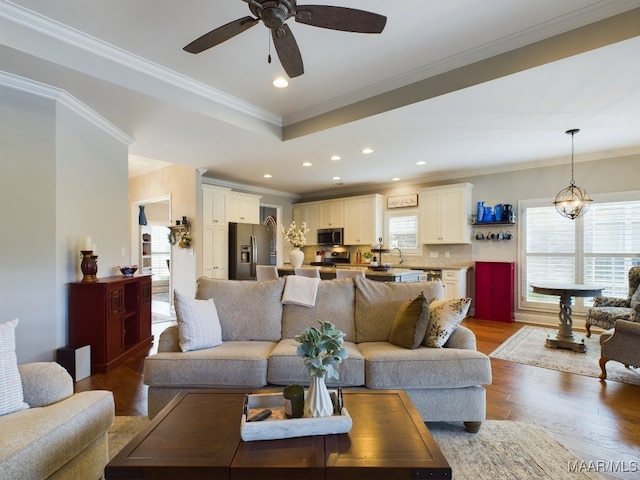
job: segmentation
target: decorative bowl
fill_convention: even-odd
[[[136,271],[137,271],[138,267],[138,265],[133,265],[131,266],[119,266],[118,268],[124,276],[133,276]]]

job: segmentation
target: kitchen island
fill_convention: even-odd
[[[366,268],[361,268],[364,270],[366,278],[377,281],[386,282],[418,282],[423,271],[401,268],[394,268],[384,271],[378,271]],[[336,268],[346,268],[344,267],[334,267],[330,266],[314,267],[303,264],[303,267],[319,269],[321,279],[323,280],[336,278]],[[295,274],[295,268],[288,266],[278,268],[279,275],[282,276]]]

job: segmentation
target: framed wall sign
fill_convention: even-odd
[[[387,208],[389,209],[407,207],[414,207],[418,205],[418,193],[410,194],[389,197],[387,199]]]

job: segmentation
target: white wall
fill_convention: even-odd
[[[39,96],[0,84],[0,142],[2,149],[0,168],[0,210],[6,228],[0,238],[0,322],[17,317],[21,320],[17,332],[16,349],[19,362],[48,361],[55,359],[55,350],[67,344],[67,283],[80,279],[78,241],[82,236],[90,235],[98,246],[99,262],[99,276],[106,276],[120,261],[121,247],[126,245],[128,227],[127,180],[127,146],[114,138],[86,116],[88,111],[81,114],[63,105],[55,98]],[[68,105],[74,104],[76,100],[66,97]]]

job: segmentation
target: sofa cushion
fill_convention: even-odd
[[[368,342],[357,345],[365,360],[366,386],[373,389],[414,389],[437,388],[456,388],[487,384],[491,384],[491,370],[489,357],[477,351],[448,348],[440,349],[435,349],[422,346],[413,350],[406,349],[386,342]]]
[[[355,295],[355,315],[356,343],[388,341],[392,325],[396,314],[401,305],[413,299],[423,291],[428,301],[444,297],[444,290],[441,282],[409,282],[405,283],[379,282],[364,278],[356,277],[354,281],[356,286]]]
[[[4,415],[29,408],[29,405],[24,402],[22,383],[17,364],[17,358],[15,352],[15,329],[18,323],[18,318],[13,320],[0,324],[0,377],[2,380],[0,383],[0,415]]]
[[[355,287],[352,278],[323,280],[319,282],[315,307],[306,307],[289,304],[283,306],[282,331],[282,339],[291,339],[300,334],[308,327],[317,325],[319,320],[329,321],[345,334],[344,340],[354,342],[356,337],[355,332],[354,314],[355,296]]]
[[[196,299],[213,299],[217,310],[220,321],[223,341],[238,340],[279,341],[281,337],[282,304],[281,300],[284,283],[284,278],[261,282],[237,280],[224,280],[201,277],[197,281]]]
[[[304,367],[302,356],[298,356],[296,351],[299,343],[292,339],[283,339],[278,343],[269,356],[267,378],[269,384],[281,385],[298,384],[309,385],[309,375]],[[365,376],[364,371],[365,367],[364,358],[354,343],[345,340],[343,347],[347,350],[349,357],[341,362],[335,369],[339,374],[339,379],[326,379],[326,385],[331,386],[364,386]]]
[[[241,387],[253,388],[265,386],[267,382],[267,360],[276,343],[263,341],[228,341],[217,347],[187,352],[171,352],[157,353],[146,358],[144,366],[144,384],[151,386],[170,386],[218,388],[223,387]]]
[[[8,435],[4,434],[0,445],[1,479],[100,478],[108,459],[106,445],[106,436],[114,418],[114,401],[112,392],[100,390],[93,390],[75,394],[64,400],[42,408],[33,408],[0,417],[0,431],[12,433]],[[101,454],[92,459],[85,459],[83,467],[76,472],[66,467],[77,461],[78,457],[92,451],[91,446],[102,437],[105,441]],[[94,476],[90,477],[84,474],[92,465],[96,465]]]
[[[424,345],[428,347],[442,348],[458,325],[466,316],[471,302],[471,298],[453,299],[435,300],[430,305],[430,317],[424,341]]]
[[[395,345],[410,349],[415,349],[423,342],[429,320],[429,303],[422,292],[415,299],[402,305],[396,314],[391,330],[389,338],[389,342]]]
[[[179,343],[181,351],[185,352],[218,346],[222,343],[222,333],[217,311],[213,299],[200,300],[198,299],[193,299],[174,290],[174,296],[179,338]]]

